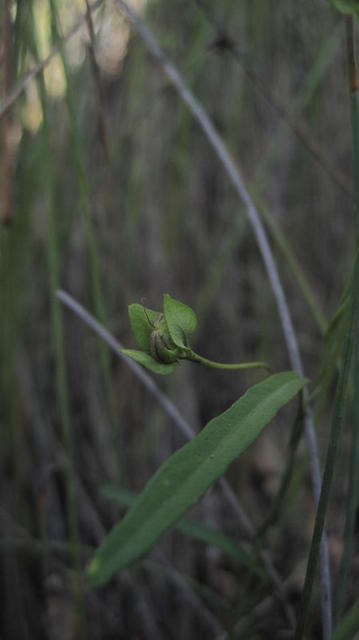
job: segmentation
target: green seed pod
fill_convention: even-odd
[[[179,359],[180,351],[171,339],[167,327],[163,314],[161,313],[156,320],[153,326],[153,330],[150,337],[150,354],[156,361],[167,364],[174,363]]]

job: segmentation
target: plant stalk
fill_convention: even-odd
[[[190,352],[185,358],[186,360],[190,360],[196,363],[201,364],[209,368],[227,371],[244,370],[248,369],[263,368],[267,370],[267,371],[271,371],[269,364],[265,362],[260,361],[256,361],[244,363],[236,363],[230,364],[217,362],[206,358],[190,350]]]

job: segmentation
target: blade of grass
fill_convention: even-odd
[[[3,225],[10,225],[12,215],[12,166],[9,142],[10,124],[10,117],[7,113],[2,120],[1,127],[1,151],[2,171],[0,187],[1,191],[0,194],[1,218]],[[3,101],[5,100],[9,91],[12,66],[12,24],[10,16],[10,2],[7,0],[2,0],[2,58],[1,62],[2,76],[2,86],[1,88]]]
[[[71,76],[68,66],[64,45],[64,39],[61,33],[57,12],[54,0],[49,0],[49,4],[55,41],[58,47],[66,80],[66,101],[70,119],[73,142],[73,152],[71,156],[76,174],[80,195],[81,208],[84,220],[86,237],[90,263],[92,296],[96,315],[103,324],[106,318],[105,306],[102,293],[100,277],[99,261],[96,237],[91,215],[90,192],[88,181],[85,170],[84,153],[81,136],[78,124]],[[100,341],[100,358],[104,382],[106,400],[108,405],[113,445],[116,457],[118,480],[120,476],[120,452],[119,431],[116,427],[116,404],[111,375],[109,351],[104,343]]]
[[[322,81],[327,70],[331,62],[341,43],[341,40],[339,36],[339,30],[341,30],[341,21],[338,20],[329,36],[324,38],[320,46],[317,54],[302,86],[295,105],[299,110],[303,110],[309,103],[312,99],[318,87]]]
[[[30,82],[48,66],[52,60],[59,52],[58,45],[55,45],[49,54],[45,59],[38,62],[18,83],[7,95],[6,99],[3,100],[0,105],[0,119],[3,117],[16,101],[25,91]],[[70,30],[63,36],[63,43],[68,42],[80,29],[86,20],[86,16],[81,16],[74,24]],[[93,12],[100,7],[104,0],[97,0],[92,4],[90,6],[91,12]]]
[[[66,370],[63,325],[61,315],[61,306],[55,294],[60,282],[60,267],[58,246],[59,244],[57,222],[56,188],[50,143],[50,138],[47,111],[46,91],[43,76],[38,76],[38,83],[43,119],[41,131],[43,139],[44,151],[43,155],[44,161],[43,171],[46,178],[45,183],[47,191],[49,230],[48,253],[48,264],[50,284],[50,296],[52,329],[55,346],[57,391],[59,402],[62,442],[65,454],[64,459],[66,490],[66,504],[68,525],[73,553],[73,559],[76,579],[75,588],[76,603],[78,616],[77,629],[80,638],[86,638],[86,625],[79,550],[79,538],[74,489],[74,477],[73,454],[70,421],[70,414]]]
[[[33,200],[32,181],[37,180],[30,168],[21,166],[18,171],[17,177],[22,183],[23,187],[15,216],[12,222],[11,230],[0,225],[0,307],[1,311],[0,332],[0,408],[1,421],[3,430],[3,439],[2,448],[5,453],[9,446],[9,452],[13,491],[12,499],[15,512],[24,510],[20,503],[22,478],[21,467],[21,457],[19,453],[23,447],[23,426],[22,413],[19,401],[19,392],[16,371],[16,362],[19,346],[19,336],[23,336],[26,302],[25,288],[23,284],[28,267],[29,239],[29,211]]]
[[[91,7],[89,0],[86,0],[86,19],[90,38],[89,49],[94,86],[95,86],[97,97],[97,113],[99,137],[103,148],[104,154],[107,164],[110,164],[110,154],[106,121],[103,103],[104,103],[104,99],[100,73],[96,58],[95,47],[95,32],[92,18]]]
[[[358,293],[359,281],[359,253],[357,252],[356,257],[350,319],[344,346],[343,362],[339,376],[333,417],[323,477],[323,482],[315,522],[302,597],[299,617],[295,636],[295,640],[302,640],[308,615],[313,585],[319,554],[320,544],[323,532],[328,505],[340,438],[344,418],[346,393],[349,378],[351,359],[353,348],[353,334],[354,324],[359,317],[359,297]]]
[[[354,404],[355,416],[352,437],[348,495],[347,498],[343,553],[336,586],[335,622],[339,620],[342,612],[345,600],[347,581],[349,573],[354,544],[356,513],[359,495],[359,332],[355,323],[354,350],[354,385],[355,391],[354,396],[355,400]],[[356,210],[356,232],[358,237],[359,229],[359,91],[354,43],[354,21],[352,17],[348,17],[346,21],[347,31],[347,48],[349,75],[349,86],[351,105],[351,114],[354,160],[354,179]],[[359,286],[357,281],[353,286]]]
[[[116,4],[123,11],[162,71],[166,76],[181,98],[185,102],[205,134],[209,142],[222,164],[240,199],[244,203],[248,217],[258,244],[277,305],[280,320],[288,352],[291,365],[301,376],[305,377],[295,331],[286,298],[265,230],[258,212],[239,171],[226,146],[203,107],[189,90],[176,68],[165,54],[142,21],[130,8],[124,0],[116,0]],[[306,389],[304,393],[305,413],[305,431],[310,460],[310,468],[315,502],[318,503],[321,489],[321,474],[316,437],[309,400],[309,394]],[[330,573],[326,534],[324,533],[322,540],[321,557],[321,570],[323,633],[325,640],[331,637],[331,606]]]

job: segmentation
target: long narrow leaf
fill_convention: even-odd
[[[266,580],[267,574],[255,557],[250,553],[230,536],[200,523],[195,521],[194,519],[184,518],[175,527],[185,535],[221,550],[239,562],[258,575],[262,580]],[[102,488],[102,495],[107,498],[116,502],[121,506],[132,507],[136,499],[137,495],[119,486],[114,486],[108,485]]]
[[[336,588],[335,613],[335,621],[339,620],[345,604],[347,585],[355,540],[355,527],[359,493],[359,334],[356,317],[354,324],[354,345],[353,349],[354,371],[354,402],[355,418],[351,433],[351,451],[349,475],[349,484],[346,505],[346,513],[343,552]],[[354,178],[356,213],[356,230],[358,235],[359,227],[359,93],[357,87],[357,69],[353,67],[355,82],[351,92],[352,135],[354,156]],[[350,63],[355,65],[354,48],[354,24],[350,19],[348,26],[352,35],[350,39],[353,53]]]
[[[180,449],[166,461],[148,483],[126,516],[111,532],[95,555],[88,569],[88,580],[94,586],[105,584],[115,572],[129,566],[151,549],[167,529],[173,526],[201,497],[213,482],[223,475],[231,462],[250,446],[283,405],[293,398],[306,382],[296,372],[287,372],[276,374],[251,388],[224,413],[210,421],[204,429],[189,443]]]

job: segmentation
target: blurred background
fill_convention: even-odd
[[[161,463],[186,440],[129,369],[83,323],[54,297],[60,287],[81,303],[126,347],[135,347],[126,306],[135,301],[160,310],[165,291],[196,309],[200,323],[192,344],[200,354],[219,361],[268,360],[274,371],[287,370],[289,363],[275,302],[244,207],[198,125],[123,17],[115,0],[97,1],[95,10],[81,0],[2,0],[0,56],[2,102],[38,63],[57,52],[27,84],[1,117],[0,340],[0,595],[0,637],[6,639],[115,638],[146,639],[219,638],[238,623],[244,638],[286,638],[284,615],[267,582],[263,584],[247,567],[217,549],[176,531],[167,534],[146,560],[112,580],[107,587],[93,591],[81,583],[82,570],[94,549],[124,512],[129,491],[138,493]],[[262,0],[171,0],[132,0],[131,6],[144,19],[204,107],[235,158],[266,225],[291,310],[307,375],[315,381],[323,353],[323,330],[336,309],[351,268],[354,243],[351,135],[343,20],[326,1]],[[314,515],[305,443],[301,444],[285,505],[265,540],[285,588],[288,606],[298,606]],[[296,408],[293,402],[226,476],[257,530],[268,515],[285,466],[290,432]],[[258,372],[228,374],[185,363],[171,377],[156,380],[196,432],[263,376]],[[328,521],[331,560],[334,577],[340,557],[349,446],[345,436]],[[216,485],[191,515],[205,525],[243,539],[236,515]],[[316,423],[321,457],[325,454],[330,412],[324,406]],[[358,589],[359,566],[356,548],[348,593],[348,605]],[[320,606],[315,595],[310,638],[320,638]],[[108,485],[120,487],[116,501],[109,496]],[[304,278],[307,297],[297,279]]]

